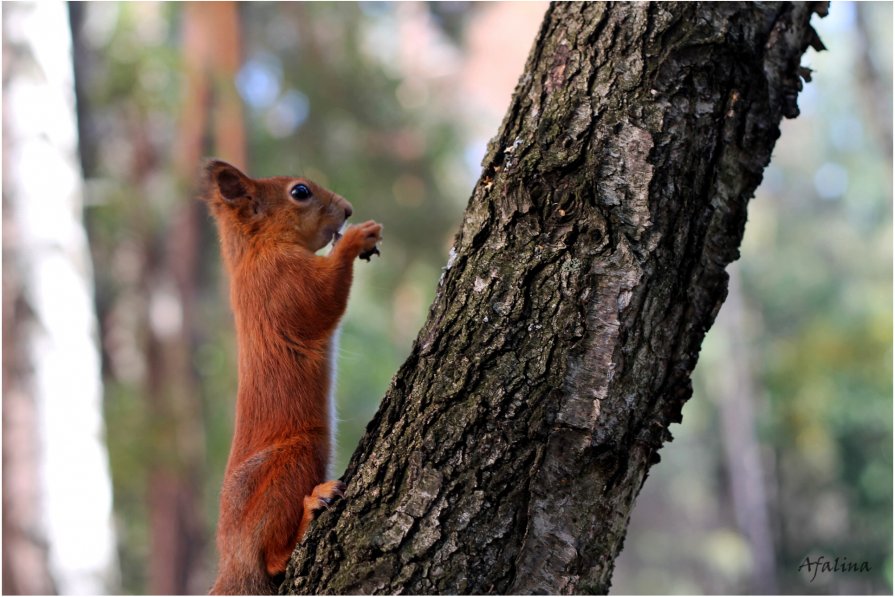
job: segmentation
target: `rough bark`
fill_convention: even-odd
[[[634,500],[691,391],[690,377],[704,336],[726,295],[726,265],[736,258],[746,219],[746,206],[768,163],[782,116],[796,117],[800,57],[809,44],[821,45],[808,21],[816,5],[731,3],[593,4],[563,3],[549,9],[500,132],[492,142],[426,323],[346,470],[347,498],[321,517],[294,554],[282,593],[607,593]]]

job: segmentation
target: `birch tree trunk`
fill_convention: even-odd
[[[691,391],[690,377],[702,340],[727,293],[726,265],[737,258],[746,218],[746,207],[770,158],[782,116],[796,117],[801,55],[808,46],[823,47],[809,23],[812,11],[825,12],[825,5],[729,3],[563,3],[550,6],[500,132],[492,142],[426,323],[346,470],[347,498],[320,517],[296,552],[281,591],[292,593],[606,593],[636,496]]]
[[[118,577],[112,514],[112,491],[102,412],[102,385],[93,298],[92,267],[82,216],[82,180],[79,166],[70,36],[66,6],[61,3],[16,2],[3,9],[3,467],[3,592],[7,594],[98,594],[116,591]]]

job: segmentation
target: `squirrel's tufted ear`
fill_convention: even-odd
[[[237,168],[226,162],[215,159],[207,159],[204,165],[201,184],[200,198],[207,201],[212,199],[215,191],[226,201],[231,202],[248,196],[251,185],[250,179]]]

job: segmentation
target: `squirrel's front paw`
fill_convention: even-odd
[[[350,247],[360,257],[369,260],[370,256],[378,253],[377,243],[381,241],[382,225],[371,220],[366,222],[348,227],[343,237],[340,244],[346,247]]]
[[[327,508],[334,502],[336,497],[344,498],[344,493],[346,489],[346,485],[341,481],[335,480],[326,482],[316,485],[310,494],[303,499],[303,504],[306,511],[313,512]]]

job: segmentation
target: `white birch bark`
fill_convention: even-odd
[[[20,387],[28,388],[35,411],[38,520],[34,521],[35,541],[45,541],[50,573],[59,594],[101,594],[117,586],[114,534],[112,524],[112,490],[103,426],[101,377],[90,258],[82,217],[82,182],[77,155],[77,135],[70,34],[65,3],[58,2],[5,4],[3,14],[4,54],[3,167],[3,191],[8,232],[13,231],[7,263],[21,281],[22,298],[28,318],[15,345],[4,347],[17,353],[31,379]]]

